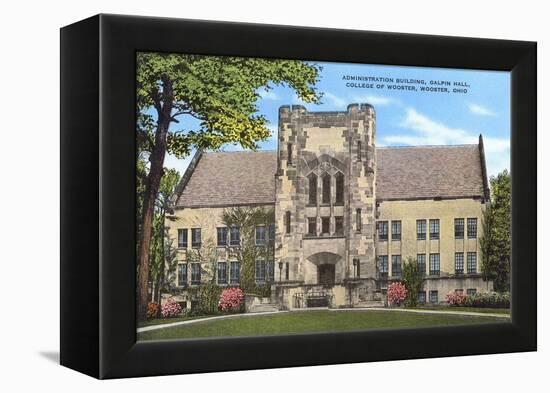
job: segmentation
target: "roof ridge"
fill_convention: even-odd
[[[222,151],[216,151],[204,152],[203,154],[222,154],[233,153],[275,153],[276,151],[275,149],[271,149],[267,150],[268,149],[263,149],[261,150],[255,150],[257,151],[249,150],[242,150]]]
[[[455,144],[451,145],[407,145],[385,146],[376,146],[376,149],[386,150],[395,149],[414,149],[419,148],[417,149],[424,148],[447,148],[470,147],[476,147],[479,145],[477,144]]]

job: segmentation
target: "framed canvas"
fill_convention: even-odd
[[[61,29],[61,364],[97,378],[110,378],[514,352],[536,351],[536,43],[528,42],[109,15],[98,15]]]

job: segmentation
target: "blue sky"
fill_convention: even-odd
[[[261,150],[275,150],[278,109],[281,105],[302,104],[310,111],[345,110],[349,103],[369,103],[375,107],[377,123],[376,146],[445,145],[477,143],[479,134],[483,135],[485,147],[488,173],[492,176],[509,167],[510,153],[510,77],[508,72],[494,71],[466,70],[420,67],[371,65],[336,63],[319,63],[323,68],[318,85],[318,90],[324,93],[321,104],[304,104],[296,95],[293,90],[285,86],[278,86],[268,90],[261,89],[258,110],[267,117],[272,134],[269,140],[259,143]],[[452,93],[453,85],[448,87],[450,93],[426,92],[419,91],[421,86],[429,87],[432,81],[462,82],[468,84],[466,93]],[[378,83],[344,80],[345,75],[384,78],[393,78],[394,83],[385,83],[383,88],[352,87],[349,83]],[[416,84],[417,90],[388,90],[387,85],[395,85],[398,79],[409,79],[424,80],[425,85]],[[187,167],[191,157],[181,160],[168,156],[165,163],[166,167],[178,169],[182,174]],[[229,145],[221,150],[243,150],[239,146]],[[176,126],[180,129],[192,125],[184,121]],[[445,87],[440,84],[432,87]]]

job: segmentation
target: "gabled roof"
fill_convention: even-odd
[[[479,145],[422,146],[406,147],[376,147],[377,175],[376,196],[377,200],[403,200],[414,199],[487,197],[486,174],[481,140]],[[277,168],[277,153],[273,151],[260,151],[256,152],[232,152],[198,153],[190,165],[175,194],[175,207],[205,207],[271,204],[275,204],[275,175]]]
[[[241,152],[209,152],[198,155],[182,179],[182,183],[177,191],[179,195],[175,203],[175,207],[199,207],[230,206],[256,204],[275,204],[275,176],[277,168],[277,152],[271,151]]]
[[[479,145],[467,145],[394,147],[376,148],[377,174],[377,180],[376,199],[381,200],[393,200],[431,198],[451,198],[484,197],[484,176]]]

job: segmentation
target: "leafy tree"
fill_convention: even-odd
[[[152,285],[155,290],[151,291],[160,308],[160,297],[161,287],[165,278],[167,259],[170,249],[167,250],[166,238],[167,228],[165,224],[165,220],[175,220],[175,217],[166,213],[171,212],[170,199],[174,192],[175,188],[179,182],[180,176],[176,170],[164,168],[163,174],[155,203],[155,210],[153,222],[153,228],[150,255],[150,276]]]
[[[318,80],[320,68],[316,65],[294,60],[283,60],[154,53],[139,52],[137,56],[137,128],[138,148],[140,152],[147,152],[150,165],[149,172],[145,179],[141,213],[138,223],[138,320],[146,320],[147,284],[149,280],[149,257],[153,227],[154,207],[162,176],[164,159],[167,152],[181,158],[188,156],[193,149],[217,149],[228,143],[240,144],[243,148],[256,149],[258,141],[266,139],[270,134],[265,117],[257,114],[256,102],[259,96],[258,89],[263,88],[270,89],[274,85],[289,85],[304,102],[319,102],[320,96],[314,86]],[[197,125],[192,129],[173,129],[172,125],[179,123],[182,117],[192,118]]]
[[[258,247],[255,243],[255,230],[257,225],[265,225],[266,229],[275,222],[274,212],[274,208],[252,207],[238,207],[234,208],[225,209],[222,215],[222,220],[229,229],[235,227],[239,228],[240,241],[238,245],[227,244],[228,253],[240,262],[241,269],[240,274],[240,286],[245,291],[252,291],[256,290],[255,275],[255,261],[260,258],[266,261],[274,261],[274,248],[266,233],[266,247]]]
[[[422,274],[418,268],[417,260],[413,258],[409,257],[405,262],[403,266],[402,273],[402,281],[405,286],[407,290],[407,297],[405,300],[405,306],[410,307],[417,307],[418,292],[422,290],[424,279]]]
[[[480,240],[482,255],[481,265],[482,269],[482,275],[485,280],[493,280],[494,289],[499,292],[504,292],[509,291],[510,273],[511,220],[511,180],[508,171],[505,170],[496,176],[491,177],[490,181],[491,189],[491,200],[484,212],[482,219],[482,232]]]

